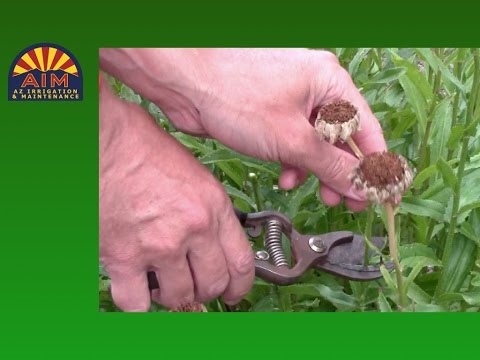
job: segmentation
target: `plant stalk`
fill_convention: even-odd
[[[354,153],[357,157],[360,160],[364,158],[364,155],[351,137],[346,138],[346,142],[350,147]]]
[[[396,238],[395,235],[395,214],[393,206],[390,202],[386,202],[384,205],[385,210],[387,219],[389,248],[390,254],[394,264],[396,276],[398,293],[399,297],[399,306],[400,310],[405,309],[406,303],[406,295],[404,291],[403,277],[398,255]]]
[[[365,231],[365,238],[369,241],[371,241],[372,235],[372,231],[374,215],[374,206],[370,204],[367,211],[367,215]],[[365,242],[364,257],[364,262],[363,260],[364,265],[369,265],[369,255],[368,257],[369,250],[368,246]]]

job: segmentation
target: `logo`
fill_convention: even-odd
[[[81,68],[74,55],[66,49],[60,46],[53,44],[35,44],[25,49],[16,57],[12,63],[8,77],[8,101],[79,101],[83,100],[83,80]]]

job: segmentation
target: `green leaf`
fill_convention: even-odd
[[[350,75],[354,76],[356,73],[362,61],[364,60],[371,49],[369,48],[363,48],[358,50],[354,57],[350,62],[348,67]]]
[[[414,312],[446,312],[447,310],[445,307],[433,304],[425,304],[419,303],[421,304],[415,304],[414,310],[416,311]]]
[[[353,310],[357,308],[357,303],[354,297],[343,292],[344,291],[334,290],[329,287],[322,284],[296,284],[292,285],[286,286],[279,288],[280,292],[288,294],[319,296],[329,301],[337,307],[339,307],[345,310]]]
[[[443,303],[447,302],[449,303],[457,301],[463,301],[470,305],[475,306],[480,306],[480,289],[469,292],[463,293],[446,293],[438,297],[437,300],[439,303]]]
[[[426,257],[435,261],[439,261],[433,249],[424,244],[418,243],[410,243],[412,244],[401,245],[399,248],[401,258],[404,259],[412,257]]]
[[[412,214],[416,215],[429,217],[440,222],[443,222],[445,208],[442,204],[434,200],[427,200],[411,196],[405,196],[400,204],[399,212],[405,214]]]
[[[453,190],[456,188],[458,180],[456,176],[456,175],[451,167],[443,158],[439,158],[436,165],[438,169],[441,173],[445,183],[447,185]]]
[[[404,90],[408,101],[412,107],[418,121],[420,127],[420,131],[419,136],[421,136],[425,133],[427,120],[427,111],[426,113],[427,106],[427,102],[425,98],[420,91],[416,86],[409,78],[404,75],[400,78],[399,82]]]
[[[435,108],[432,120],[432,126],[428,144],[430,149],[430,163],[435,164],[440,157],[447,158],[447,149],[446,145],[451,132],[452,112],[452,97],[447,97],[440,102]]]
[[[407,291],[417,276],[424,267],[429,266],[436,266],[440,265],[440,262],[427,257],[423,257],[419,256],[420,257],[410,257],[401,262],[404,267],[411,267],[412,269],[407,278],[404,282],[405,291]]]
[[[466,212],[469,212],[474,209],[479,208],[480,208],[480,200],[476,201],[475,201],[463,206],[459,209],[459,214],[462,214]]]
[[[479,229],[475,230],[473,226],[468,222],[463,222],[460,228],[460,232],[465,236],[474,242],[480,247],[480,235],[476,233]]]
[[[241,199],[247,203],[250,207],[256,211],[257,211],[256,205],[254,200],[253,200],[248,196],[244,193],[237,189],[227,184],[222,185],[224,186],[228,195],[234,198],[238,198]]]
[[[305,199],[317,190],[319,186],[318,180],[315,176],[310,175],[305,183],[296,189],[289,200],[288,209],[286,215],[292,219],[295,215],[299,211],[301,206]]]
[[[437,173],[438,169],[436,165],[432,165],[423,169],[421,172],[416,175],[413,181],[412,186],[413,188],[417,188],[417,189],[421,187],[424,181],[425,181]]]
[[[440,71],[444,80],[445,81],[452,84],[459,90],[465,95],[465,88],[463,84],[454,75],[448,68],[442,60],[438,58],[438,57],[431,49],[427,48],[420,48],[415,50],[422,58],[426,60],[434,72]]]
[[[366,88],[371,85],[374,84],[384,84],[393,81],[398,80],[400,76],[405,75],[406,71],[405,67],[394,67],[385,70],[378,73],[374,76],[366,83],[363,86]]]
[[[378,305],[380,312],[392,312],[392,309],[388,301],[382,291],[380,291],[377,299]]]
[[[429,304],[431,301],[431,296],[426,292],[419,286],[413,282],[412,282],[409,287],[407,294],[408,297],[418,304]]]
[[[392,60],[397,67],[403,67],[407,70],[406,74],[401,77],[408,78],[411,83],[419,90],[423,99],[428,102],[432,101],[434,97],[433,93],[432,88],[424,74],[421,73],[417,66],[410,61],[404,59],[390,51],[390,54],[393,54]]]
[[[449,293],[458,292],[472,269],[476,258],[476,244],[472,241],[460,233],[454,235],[454,240],[449,257],[444,265],[436,291],[437,296]]]
[[[397,287],[391,276],[390,272],[388,271],[384,265],[381,265],[380,267],[380,271],[388,287],[392,289],[396,289]]]
[[[459,145],[464,133],[464,126],[462,125],[456,125],[451,129],[451,133],[447,142],[447,148],[450,150],[455,150]]]
[[[242,164],[249,167],[274,176],[278,176],[279,175],[265,166],[257,163],[255,159],[239,154],[228,149],[221,149],[213,151],[209,152],[198,158],[199,161],[206,165],[209,164],[217,164],[217,166],[219,162],[233,162],[231,161],[240,162],[240,160]]]

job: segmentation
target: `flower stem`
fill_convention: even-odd
[[[359,160],[363,159],[364,155],[351,137],[346,138],[346,142],[350,147]]]
[[[367,215],[367,217],[365,229],[365,238],[369,241],[371,241],[372,230],[374,215],[374,206],[370,204],[368,208]],[[369,249],[367,244],[365,242],[364,257],[364,265],[369,265],[369,258],[368,253],[369,255]]]
[[[398,293],[399,295],[399,305],[400,311],[404,309],[406,305],[406,295],[404,291],[403,278],[397,251],[397,244],[395,236],[395,215],[393,205],[389,202],[385,202],[384,206],[387,218],[388,232],[389,248],[390,254],[394,264],[396,276]]]

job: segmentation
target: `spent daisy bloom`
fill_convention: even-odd
[[[170,310],[170,312],[208,312],[206,308],[203,304],[195,302],[191,302],[193,303],[187,303]]]
[[[395,233],[395,207],[398,206],[403,195],[410,186],[413,180],[413,173],[404,157],[391,152],[385,151],[370,154],[364,157],[360,161],[359,166],[354,169],[350,178],[353,184],[357,189],[365,192],[367,199],[371,202],[378,204],[383,204],[386,215],[388,230],[389,249],[395,268],[399,298],[399,304],[401,309],[405,307],[407,301],[403,283],[402,271],[398,255]]]
[[[349,102],[344,100],[341,100],[324,105],[319,109],[315,123],[315,130],[320,136],[331,144],[333,144],[339,140],[343,142],[347,141],[350,137],[359,127],[360,120],[357,108]]]
[[[397,154],[385,151],[386,152],[378,152],[365,156],[360,162],[359,166],[355,168],[351,176],[351,180],[354,186],[359,190],[364,191],[369,201],[378,204],[382,204],[389,202],[396,206],[401,200],[401,198],[411,185],[413,178],[413,173],[408,164],[405,158]]]

